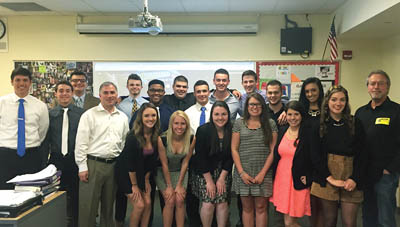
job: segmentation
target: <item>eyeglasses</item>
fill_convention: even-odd
[[[78,83],[78,82],[85,83],[86,81],[86,79],[72,79],[71,82]]]
[[[249,107],[254,108],[255,107],[259,108],[263,106],[262,105],[261,103],[249,103]]]
[[[156,93],[162,93],[165,91],[162,89],[149,89],[149,92]]]

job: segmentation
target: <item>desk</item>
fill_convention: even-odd
[[[66,193],[63,191],[59,191],[43,201],[43,205],[39,205],[32,208],[26,211],[15,218],[0,218],[0,227],[39,227],[43,226],[60,227],[67,227],[66,210]]]

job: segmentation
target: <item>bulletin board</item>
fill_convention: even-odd
[[[45,103],[50,109],[55,102],[54,101],[55,85],[62,80],[70,80],[70,74],[74,71],[81,71],[85,72],[88,82],[87,93],[93,94],[93,62],[71,61],[15,61],[14,64],[15,68],[22,67],[28,69],[32,74],[32,85],[30,94],[36,97]]]
[[[256,62],[256,71],[259,76],[259,81],[258,88],[265,91],[268,81],[275,79],[279,80],[282,84],[283,88],[283,95],[287,96],[291,100],[298,100],[303,81],[309,77],[316,77],[320,79],[324,89],[324,93],[334,84],[338,84],[339,80],[339,62],[335,61],[334,62],[326,61],[275,61],[263,62]]]

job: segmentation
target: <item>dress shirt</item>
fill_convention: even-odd
[[[177,98],[174,94],[166,95],[163,98],[163,103],[167,104],[172,107],[173,111],[180,110],[184,111],[196,103],[196,100],[194,96],[193,92],[189,93],[187,93],[185,97],[182,99]]]
[[[243,116],[245,103],[247,99],[248,94],[245,92],[241,94],[241,98],[239,100],[240,105],[239,114],[241,116]],[[267,98],[265,92],[264,92],[261,90],[255,89],[257,90],[253,91],[261,95],[262,95],[262,96],[267,104]]]
[[[40,146],[40,145],[45,138],[49,125],[49,118],[47,106],[41,101],[30,95],[24,96],[25,122],[25,141],[26,149]],[[14,93],[0,97],[0,147],[3,147],[11,149],[17,149],[18,116],[19,97]]]
[[[232,122],[236,119],[240,108],[240,103],[232,93],[228,91],[229,93],[229,94],[224,100],[228,106],[230,111],[230,117]],[[213,93],[210,95],[209,102],[212,104],[214,104],[217,100]]]
[[[122,100],[120,104],[118,104],[117,108],[126,114],[128,118],[128,121],[129,123],[132,117],[132,116],[133,98],[132,96],[129,96]],[[136,100],[138,108],[139,109],[141,105],[148,102],[148,100],[147,100],[140,96],[141,97],[137,97]]]
[[[110,114],[101,104],[88,110],[81,117],[78,128],[75,151],[75,159],[79,168],[79,172],[86,171],[88,170],[87,165],[87,155],[89,155],[109,159],[118,157],[124,147],[125,139],[129,129],[127,116],[121,111],[116,108]]]
[[[184,112],[188,115],[190,122],[191,131],[193,135],[196,133],[198,127],[199,127],[201,112],[201,107],[203,107],[203,106],[199,104],[200,103],[195,103],[197,104],[193,105]],[[205,113],[206,117],[205,122],[206,123],[209,121],[212,104],[211,105],[209,101],[205,106],[204,106],[206,108]]]

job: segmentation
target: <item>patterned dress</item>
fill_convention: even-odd
[[[251,177],[256,177],[263,167],[270,152],[269,145],[267,147],[264,143],[264,135],[261,128],[253,129],[249,129],[243,119],[241,118],[235,121],[232,131],[240,133],[240,137],[239,154],[241,163],[244,171]],[[272,170],[268,171],[264,178],[264,181],[260,184],[246,185],[242,180],[236,168],[235,168],[233,176],[233,183],[232,190],[241,196],[255,196],[270,197],[272,194]],[[272,119],[268,119],[273,133],[278,131],[275,123]]]

